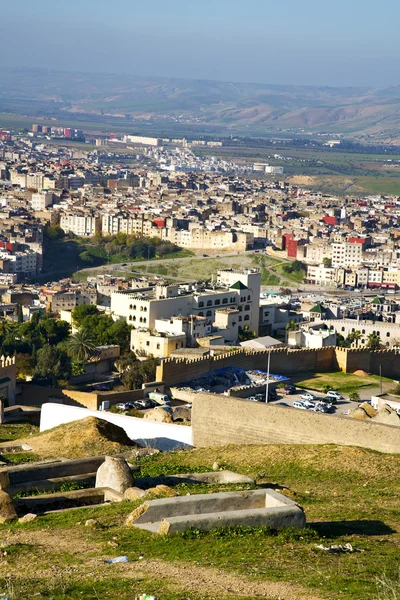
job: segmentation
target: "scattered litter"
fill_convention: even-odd
[[[329,546],[319,545],[315,545],[315,548],[320,550],[332,552],[330,553],[345,553],[362,552],[362,550],[353,547],[350,543],[347,543],[343,545],[334,545],[327,547]]]
[[[144,594],[141,595],[136,597],[135,600],[157,600],[156,596]]]
[[[105,559],[105,561],[103,562],[110,564],[122,563],[126,563],[130,562],[129,558],[126,556],[120,556],[113,559]]]

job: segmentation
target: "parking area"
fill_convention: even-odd
[[[327,401],[326,394],[316,392],[313,390],[302,389],[296,388],[296,392],[287,395],[277,388],[277,398],[274,400],[270,400],[271,403],[285,406],[297,409],[293,405],[296,403],[304,403],[304,396],[309,395],[309,403],[308,410],[311,410],[313,407],[311,403],[315,405],[318,403],[328,403]],[[336,400],[332,407],[334,407],[331,414],[344,415],[358,406],[358,403],[350,401],[347,394],[343,394],[343,399]]]

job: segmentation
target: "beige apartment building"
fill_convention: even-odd
[[[362,262],[362,244],[356,243],[343,242],[341,243],[332,243],[332,267],[342,267],[346,268],[355,266],[359,266]]]
[[[332,259],[332,246],[327,243],[320,244],[318,243],[307,244],[305,252],[304,260],[309,264],[322,265],[325,258]]]

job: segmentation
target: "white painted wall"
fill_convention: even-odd
[[[156,448],[160,450],[169,450],[192,447],[193,445],[192,427],[172,424],[159,423],[148,420],[121,415],[103,411],[97,411],[88,409],[53,403],[46,403],[42,405],[40,424],[40,432],[45,431],[60,425],[79,420],[92,416],[108,421],[122,428],[131,440],[143,446],[147,446]]]

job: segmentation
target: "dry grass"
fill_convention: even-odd
[[[36,455],[42,459],[55,458],[62,456],[70,459],[107,454],[108,455],[123,452],[135,446],[128,437],[122,428],[94,417],[89,417],[82,420],[62,425],[42,433],[17,441],[29,444]]]

